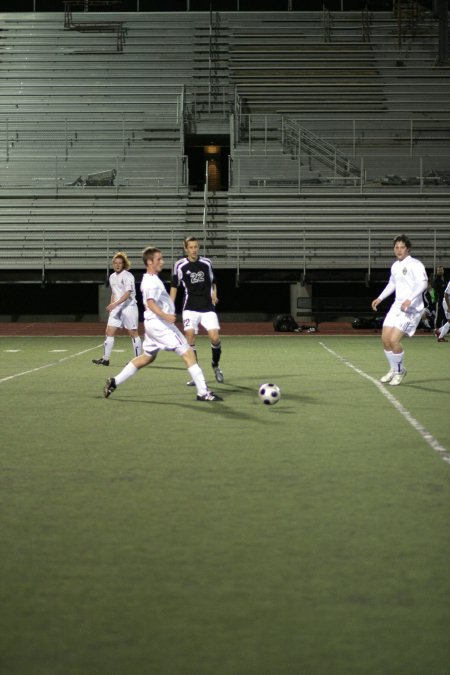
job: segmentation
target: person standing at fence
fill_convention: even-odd
[[[392,265],[389,282],[377,298],[371,302],[372,310],[377,311],[379,304],[386,298],[395,292],[395,299],[383,322],[382,335],[382,341],[386,358],[389,364],[389,370],[379,381],[393,385],[400,385],[407,372],[404,366],[404,350],[401,340],[406,336],[413,337],[421,318],[424,307],[423,294],[427,287],[428,281],[426,270],[422,262],[410,256],[411,243],[407,235],[403,234],[394,238],[394,254],[397,259]]]
[[[444,297],[442,301],[442,305],[445,316],[446,317],[446,321],[436,333],[437,341],[441,343],[444,342],[448,342],[445,338],[450,329],[450,281],[446,287],[444,293]]]
[[[199,243],[196,237],[186,237],[183,243],[186,256],[177,261],[174,265],[170,293],[173,302],[175,302],[178,288],[182,287],[184,292],[182,312],[182,317],[185,336],[196,355],[196,338],[200,325],[206,330],[210,339],[212,359],[211,365],[214,371],[216,382],[224,383],[224,376],[220,367],[221,351],[220,327],[216,309],[218,301],[217,290],[212,264],[209,259],[199,254]],[[190,381],[187,385],[192,386],[194,382]]]
[[[145,337],[143,344],[143,353],[132,360],[114,377],[107,380],[103,389],[104,397],[108,398],[121,384],[134,375],[142,368],[152,363],[160,350],[170,351],[175,353],[182,358],[197,389],[197,401],[211,402],[222,401],[221,397],[208,389],[203,373],[196,360],[195,354],[182,333],[175,325],[176,317],[174,304],[162,281],[158,275],[163,270],[164,260],[161,250],[155,247],[147,247],[142,254],[146,269],[141,285],[142,297],[145,309],[144,318]]]
[[[436,337],[438,337],[438,332],[445,322],[445,314],[443,304],[445,289],[447,285],[445,278],[445,271],[443,266],[439,265],[436,269],[436,273],[433,280],[433,289],[435,293],[436,305],[435,332]]]
[[[131,264],[126,254],[120,251],[112,257],[112,266],[114,271],[109,278],[109,285],[111,289],[111,299],[106,308],[109,313],[104,344],[104,352],[101,358],[91,360],[96,365],[109,366],[111,353],[114,345],[116,332],[120,328],[126,329],[132,340],[134,355],[138,357],[142,352],[142,344],[138,333],[139,315],[136,299],[135,280],[130,271]]]

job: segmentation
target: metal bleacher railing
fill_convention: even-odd
[[[57,194],[61,187],[95,186],[110,187],[116,190],[141,185],[144,190],[150,187],[180,189],[188,185],[187,159],[184,153],[184,92],[161,94],[161,88],[154,88],[160,100],[149,105],[143,104],[137,112],[116,113],[106,110],[102,112],[100,105],[91,110],[70,113],[56,112],[48,106],[40,110],[11,111],[0,116],[0,189],[43,187],[47,190],[53,188]],[[103,177],[97,176],[97,181],[87,178],[103,172]]]
[[[116,4],[113,0],[64,0],[64,30],[76,30],[81,33],[116,33],[116,48],[118,52],[122,52],[124,45],[126,33],[126,29],[123,21],[100,20],[94,21],[86,20],[78,21],[74,21],[72,13],[72,8],[80,8],[88,9],[89,5],[94,8],[105,6],[110,7]]]
[[[239,222],[232,217],[225,228],[216,229],[215,240],[203,240],[203,253],[213,258],[218,269],[234,269],[238,274],[245,269],[273,269],[294,270],[300,279],[313,270],[328,270],[332,269],[363,270],[369,279],[373,269],[387,269],[392,261],[392,245],[393,225],[367,224],[363,226],[344,223],[331,225],[321,221],[301,225],[295,222],[274,226],[274,222]],[[128,229],[126,217],[123,223],[108,224],[107,212],[95,225],[75,216],[65,217],[64,228],[58,223],[19,223],[14,218],[9,224],[1,225],[2,255],[2,267],[6,270],[24,266],[28,270],[39,270],[41,277],[52,271],[66,269],[97,270],[108,264],[113,250],[125,248],[132,258],[138,259],[143,246],[148,241],[158,242],[166,254],[167,260],[174,260],[179,253],[180,243],[187,234],[181,206],[177,217],[167,209],[164,217],[142,219]],[[450,233],[444,225],[425,226],[420,222],[408,222],[407,230],[425,265],[430,269],[450,257]],[[198,223],[198,235],[202,236],[201,225]]]
[[[239,113],[234,116],[232,127],[232,160],[230,170],[230,189],[239,192],[251,189],[281,189],[299,192],[314,188],[344,187],[360,192],[396,187],[406,187],[413,192],[421,193],[425,190],[449,189],[450,181],[450,119],[444,117],[434,120],[407,118],[325,118],[313,119],[305,117],[300,118],[277,115],[255,115]]]

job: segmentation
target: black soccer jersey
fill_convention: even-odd
[[[193,262],[186,257],[179,260],[175,263],[172,279],[171,286],[177,288],[182,286],[184,290],[183,306],[183,310],[188,310],[204,312],[211,311],[215,311],[215,307],[212,301],[211,294],[212,286],[214,283],[214,275],[211,262],[207,257],[199,256],[197,260]]]

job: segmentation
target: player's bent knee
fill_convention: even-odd
[[[137,368],[139,369],[144,367],[150,364],[156,359],[157,353],[156,351],[155,353],[149,354],[141,354],[140,356],[136,357],[132,360],[133,365]]]
[[[197,363],[197,361],[195,353],[191,347],[181,354],[180,355],[183,360],[185,364],[188,368]]]

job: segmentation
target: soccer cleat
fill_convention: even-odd
[[[437,341],[438,343],[447,342],[447,338],[446,340],[443,336],[442,338],[438,338]]]
[[[192,387],[196,385],[195,384],[194,380],[187,381],[186,386]]]
[[[435,329],[434,332],[435,337],[438,339],[439,339],[440,331],[440,329]]]
[[[91,362],[97,365],[109,366],[110,363],[109,360],[103,358],[103,357],[99,359],[95,360],[94,358]]]
[[[216,381],[219,383],[223,383],[224,381],[224,377],[223,373],[219,367],[220,366],[213,366],[215,377]]]
[[[223,399],[219,396],[213,392],[209,391],[207,393],[201,396],[197,394],[197,401],[208,401],[206,402],[215,401],[223,401]]]
[[[391,381],[395,374],[395,372],[392,368],[387,374],[380,378],[380,382],[385,383],[387,383]]]
[[[107,398],[114,392],[117,387],[116,383],[114,378],[109,378],[106,382],[103,389],[104,394],[105,398]]]
[[[406,369],[403,369],[403,370],[397,373],[395,373],[389,383],[391,386],[395,386],[400,385],[407,373]]]

